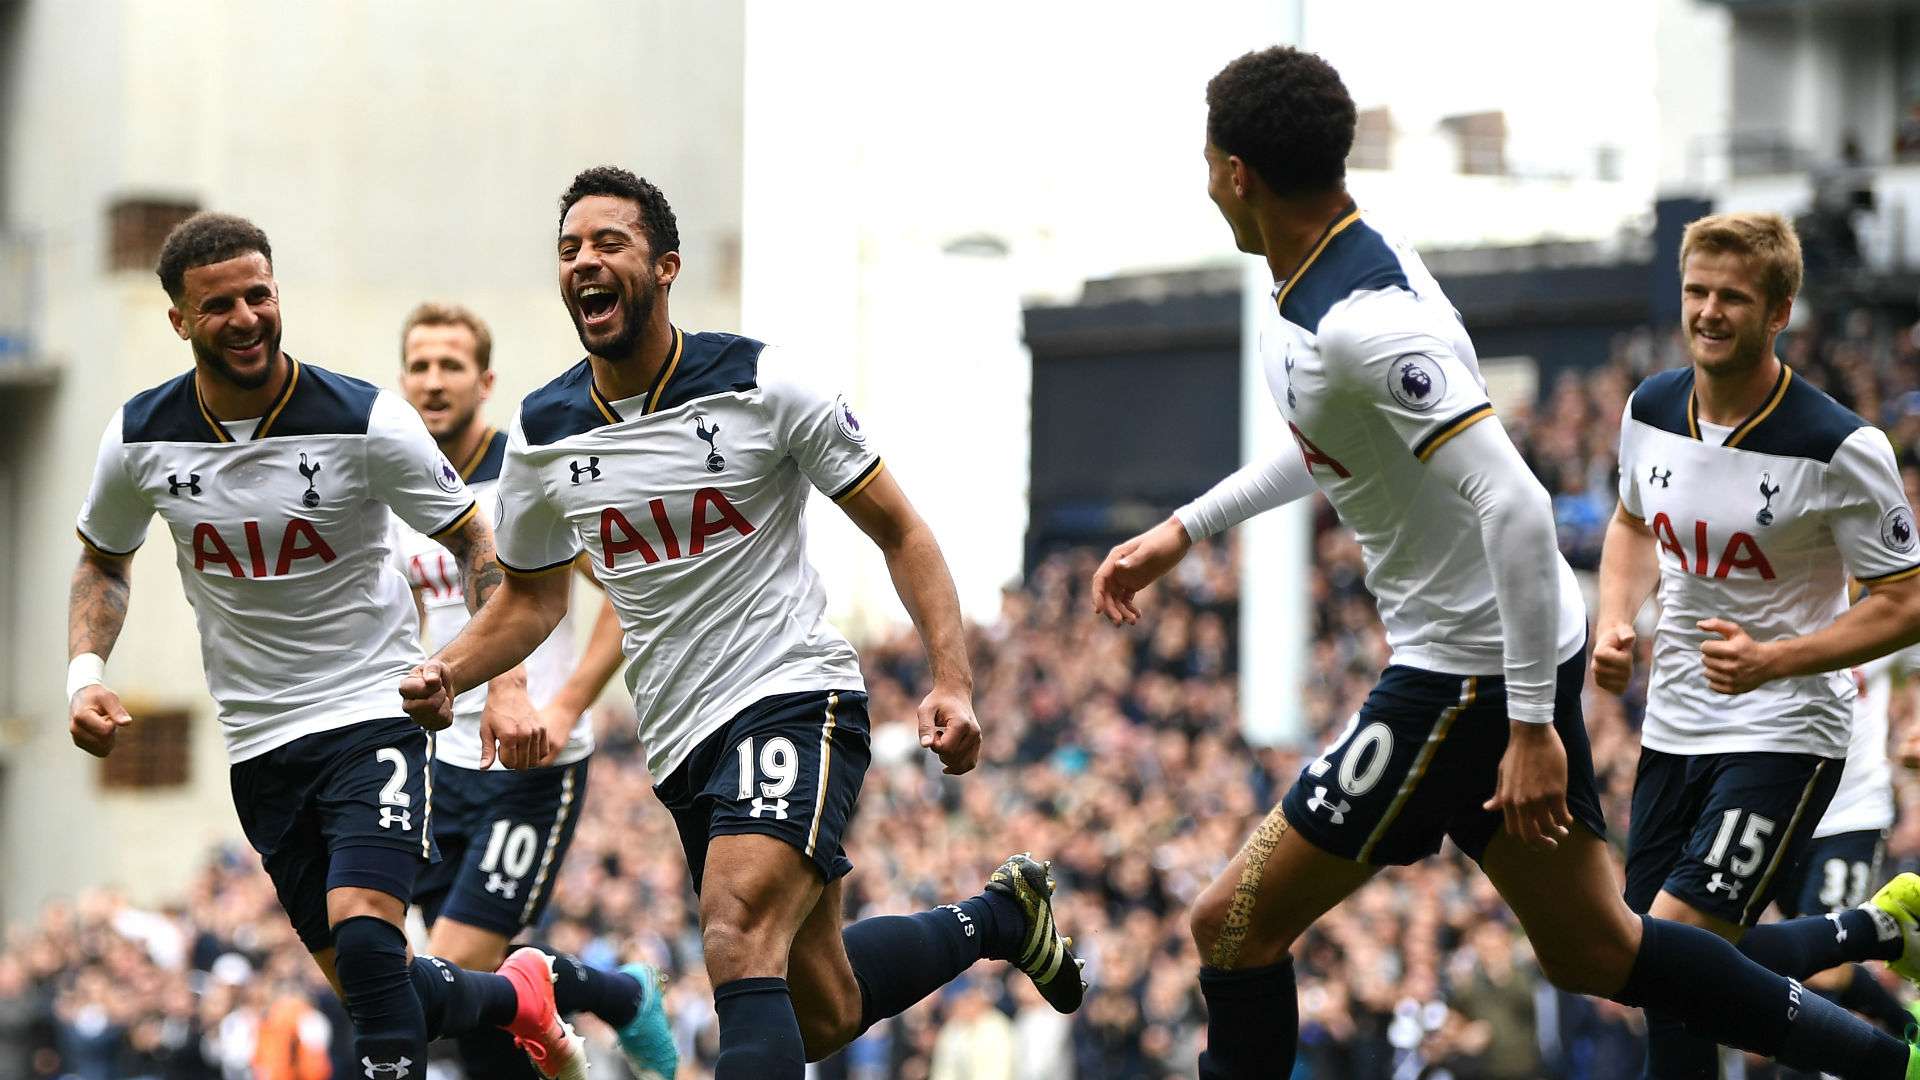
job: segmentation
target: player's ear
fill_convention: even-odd
[[[1790,320],[1793,304],[1793,297],[1788,297],[1778,304],[1768,315],[1767,325],[1770,332],[1776,334],[1785,329]]]
[[[662,255],[656,262],[655,269],[657,286],[664,288],[671,285],[676,278],[681,267],[681,259],[678,251],[671,251]]]
[[[180,310],[177,305],[170,305],[167,312],[170,323],[177,336],[183,340],[187,340],[190,335],[184,314]]]
[[[483,403],[489,399],[495,383],[495,372],[489,367],[480,371],[478,382],[480,399]]]
[[[1234,192],[1237,197],[1244,201],[1250,197],[1256,177],[1256,175],[1238,155],[1229,155],[1228,165]]]

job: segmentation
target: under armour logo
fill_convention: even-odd
[[[789,802],[785,799],[769,799],[761,797],[757,797],[752,800],[752,805],[749,816],[758,819],[765,814],[777,820],[788,820]]]
[[[517,881],[511,878],[503,877],[499,872],[490,872],[484,889],[491,894],[495,894],[509,900],[516,899]]]
[[[1673,470],[1669,468],[1663,475],[1658,466],[1651,466],[1648,484],[1657,483],[1664,488],[1669,488]]]
[[[1716,894],[1724,889],[1729,899],[1737,900],[1744,887],[1744,883],[1738,880],[1726,880],[1721,872],[1715,872],[1706,887],[1706,891],[1710,894]]]
[[[184,481],[180,480],[176,474],[170,474],[168,478],[171,495],[178,496],[183,488],[187,489],[190,496],[198,497],[201,493],[201,489],[198,483],[199,478],[197,473],[190,473],[188,478]]]
[[[599,456],[590,456],[587,463],[584,467],[576,461],[569,462],[569,467],[572,471],[572,484],[579,485],[582,481],[583,476],[596,481],[601,478],[601,471],[598,465]]]
[[[1351,809],[1351,805],[1346,800],[1330,800],[1326,798],[1329,790],[1325,787],[1316,787],[1314,795],[1307,801],[1307,808],[1311,811],[1328,810],[1333,824],[1344,824],[1347,814]]]
[[[361,1062],[366,1080],[403,1080],[410,1075],[411,1059],[403,1056],[397,1062],[385,1062],[375,1063],[368,1057],[363,1057]]]
[[[410,831],[411,827],[410,812],[406,810],[398,810],[389,806],[381,806],[379,823],[381,828],[390,829],[397,823],[401,831]]]

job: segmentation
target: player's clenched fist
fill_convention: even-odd
[[[97,683],[81,688],[73,694],[70,701],[70,734],[75,746],[97,757],[106,757],[113,748],[117,730],[133,722],[116,693]]]
[[[968,772],[978,764],[982,740],[980,728],[972,709],[969,693],[936,688],[922,702],[918,711],[920,746],[933,751],[943,764],[945,773],[957,775]]]
[[[437,731],[449,727],[453,720],[453,701],[447,669],[443,663],[430,659],[412,669],[400,684],[403,710],[418,724],[426,730]]]
[[[1727,620],[1714,618],[1701,620],[1697,624],[1701,630],[1718,637],[1709,637],[1700,645],[1709,687],[1719,693],[1731,695],[1747,693],[1773,678],[1770,662],[1773,656],[1769,643],[1756,641],[1737,625]]]
[[[1619,624],[1600,630],[1592,655],[1591,666],[1596,685],[1603,690],[1616,694],[1624,693],[1631,678],[1636,635],[1630,624]]]

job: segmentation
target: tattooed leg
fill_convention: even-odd
[[[1279,839],[1290,827],[1280,806],[1276,805],[1245,843],[1240,854],[1244,862],[1221,929],[1214,943],[1208,963],[1215,968],[1230,969],[1236,965],[1248,930],[1266,866]]]

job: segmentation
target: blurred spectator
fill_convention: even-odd
[[[1015,1049],[1012,1023],[989,1000],[983,988],[965,975],[946,989],[944,995],[948,1000],[948,1016],[935,1042],[929,1080],[1012,1080]]]
[[[1205,1028],[1184,912],[1302,767],[1352,716],[1388,658],[1356,543],[1317,500],[1312,562],[1301,585],[1311,598],[1312,642],[1302,699],[1309,729],[1301,747],[1251,748],[1237,735],[1237,540],[1202,545],[1144,600],[1142,626],[1117,630],[1092,616],[1085,592],[1098,552],[1061,552],[1003,595],[1000,618],[970,635],[987,766],[963,778],[944,777],[917,747],[913,715],[927,677],[917,640],[908,632],[865,644],[874,761],[847,846],[857,869],[844,890],[847,917],[913,910],[975,891],[1006,854],[1025,849],[1054,860],[1062,924],[1086,959],[1093,990],[1076,1016],[1055,1015],[1007,964],[979,964],[966,984],[876,1027],[818,1070],[822,1080],[944,1080],[948,1076],[1049,1080],[1192,1077]],[[0,1078],[153,1077],[157,1080],[302,1080],[354,1076],[346,1017],[289,928],[251,851],[217,850],[178,904],[150,911],[106,890],[51,904],[0,943]],[[1602,1080],[1641,1073],[1640,1014],[1547,988],[1504,905],[1472,864],[1450,848],[1419,866],[1384,872],[1304,934],[1295,952],[1301,1027],[1299,1077],[1373,1080],[1425,1077]],[[716,1035],[695,910],[672,821],[655,799],[626,714],[605,709],[588,799],[542,938],[602,966],[644,957],[674,973],[666,994],[689,1080],[709,1077]],[[1628,393],[1650,370],[1684,362],[1675,335],[1665,329],[1622,336],[1605,366],[1553,376],[1540,402],[1502,414],[1515,440],[1552,495],[1561,541],[1575,567],[1593,568],[1615,500],[1614,449]],[[1913,330],[1862,312],[1819,313],[1808,307],[1782,349],[1798,373],[1889,430],[1912,486],[1920,489],[1920,352]],[[1595,761],[1613,836],[1624,837],[1644,685],[1620,699],[1590,693],[1585,705]],[[1890,873],[1920,861],[1920,816],[1895,826]],[[602,1076],[624,1076],[604,1027],[584,1019]],[[1914,711],[1910,694],[1894,701],[1893,724],[1901,732]],[[1917,795],[1902,772],[1902,803]]]

